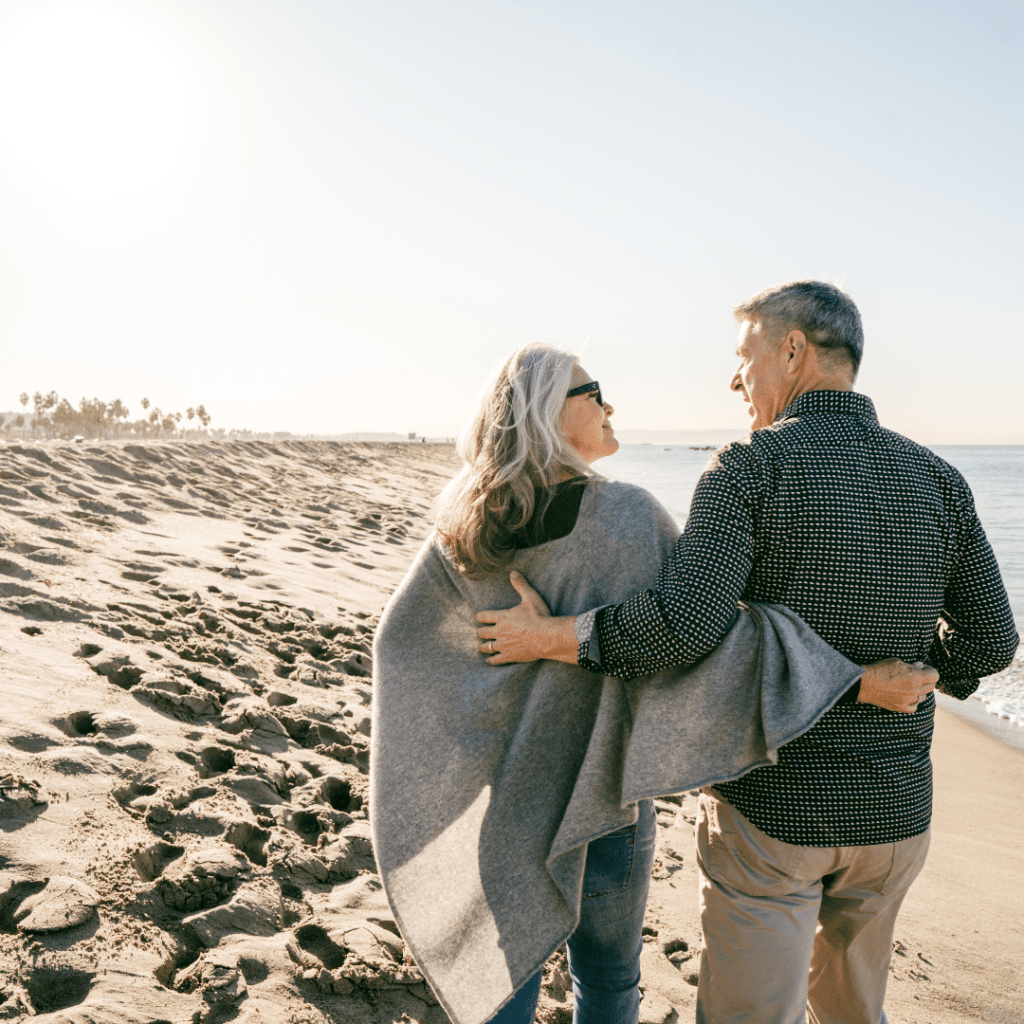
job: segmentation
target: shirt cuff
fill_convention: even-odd
[[[577,664],[591,671],[601,672],[600,659],[600,646],[598,633],[596,627],[596,618],[599,611],[608,606],[602,606],[576,616],[574,626],[575,635],[578,642],[577,657]]]

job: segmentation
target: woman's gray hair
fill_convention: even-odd
[[[593,475],[587,463],[566,440],[561,427],[562,413],[577,357],[549,345],[532,344],[515,351],[490,377],[482,392],[479,409],[460,435],[457,450],[466,465],[438,497],[436,527],[460,571],[473,578],[497,571],[509,561],[514,550],[512,535],[526,526],[534,515],[537,489],[548,487],[568,476]]]

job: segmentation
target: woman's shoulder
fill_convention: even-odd
[[[592,494],[592,500],[581,509],[581,514],[606,526],[613,525],[628,533],[648,533],[654,531],[674,540],[681,531],[666,508],[647,490],[632,484],[595,477],[587,487]]]
[[[634,485],[593,477],[589,482],[576,529],[568,540],[576,549],[573,553],[585,564],[596,589],[587,607],[618,602],[652,582],[660,566],[679,536],[679,529],[670,515],[648,491]]]
[[[664,515],[669,514],[652,493],[644,488],[625,482],[594,477],[588,484],[588,489],[592,489],[595,501],[608,508],[630,512]]]

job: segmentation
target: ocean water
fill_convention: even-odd
[[[1006,585],[1018,632],[1024,636],[1024,446],[935,446],[933,450],[962,473],[972,489],[978,513],[994,551]],[[661,501],[681,526],[685,524],[692,493],[712,452],[680,446],[645,445],[623,445],[617,454],[601,461],[595,468],[608,477],[646,487]],[[976,694],[983,701],[986,710],[1005,721],[1024,737],[1024,645],[1020,646],[1013,665],[1000,674],[983,679]],[[960,702],[948,700],[942,706],[953,706]],[[1007,738],[1015,745],[1020,737]]]

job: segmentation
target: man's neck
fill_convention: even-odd
[[[834,391],[849,392],[853,390],[854,380],[847,374],[818,374],[804,382],[799,382],[788,397],[787,406],[791,404],[804,394],[815,391]]]

